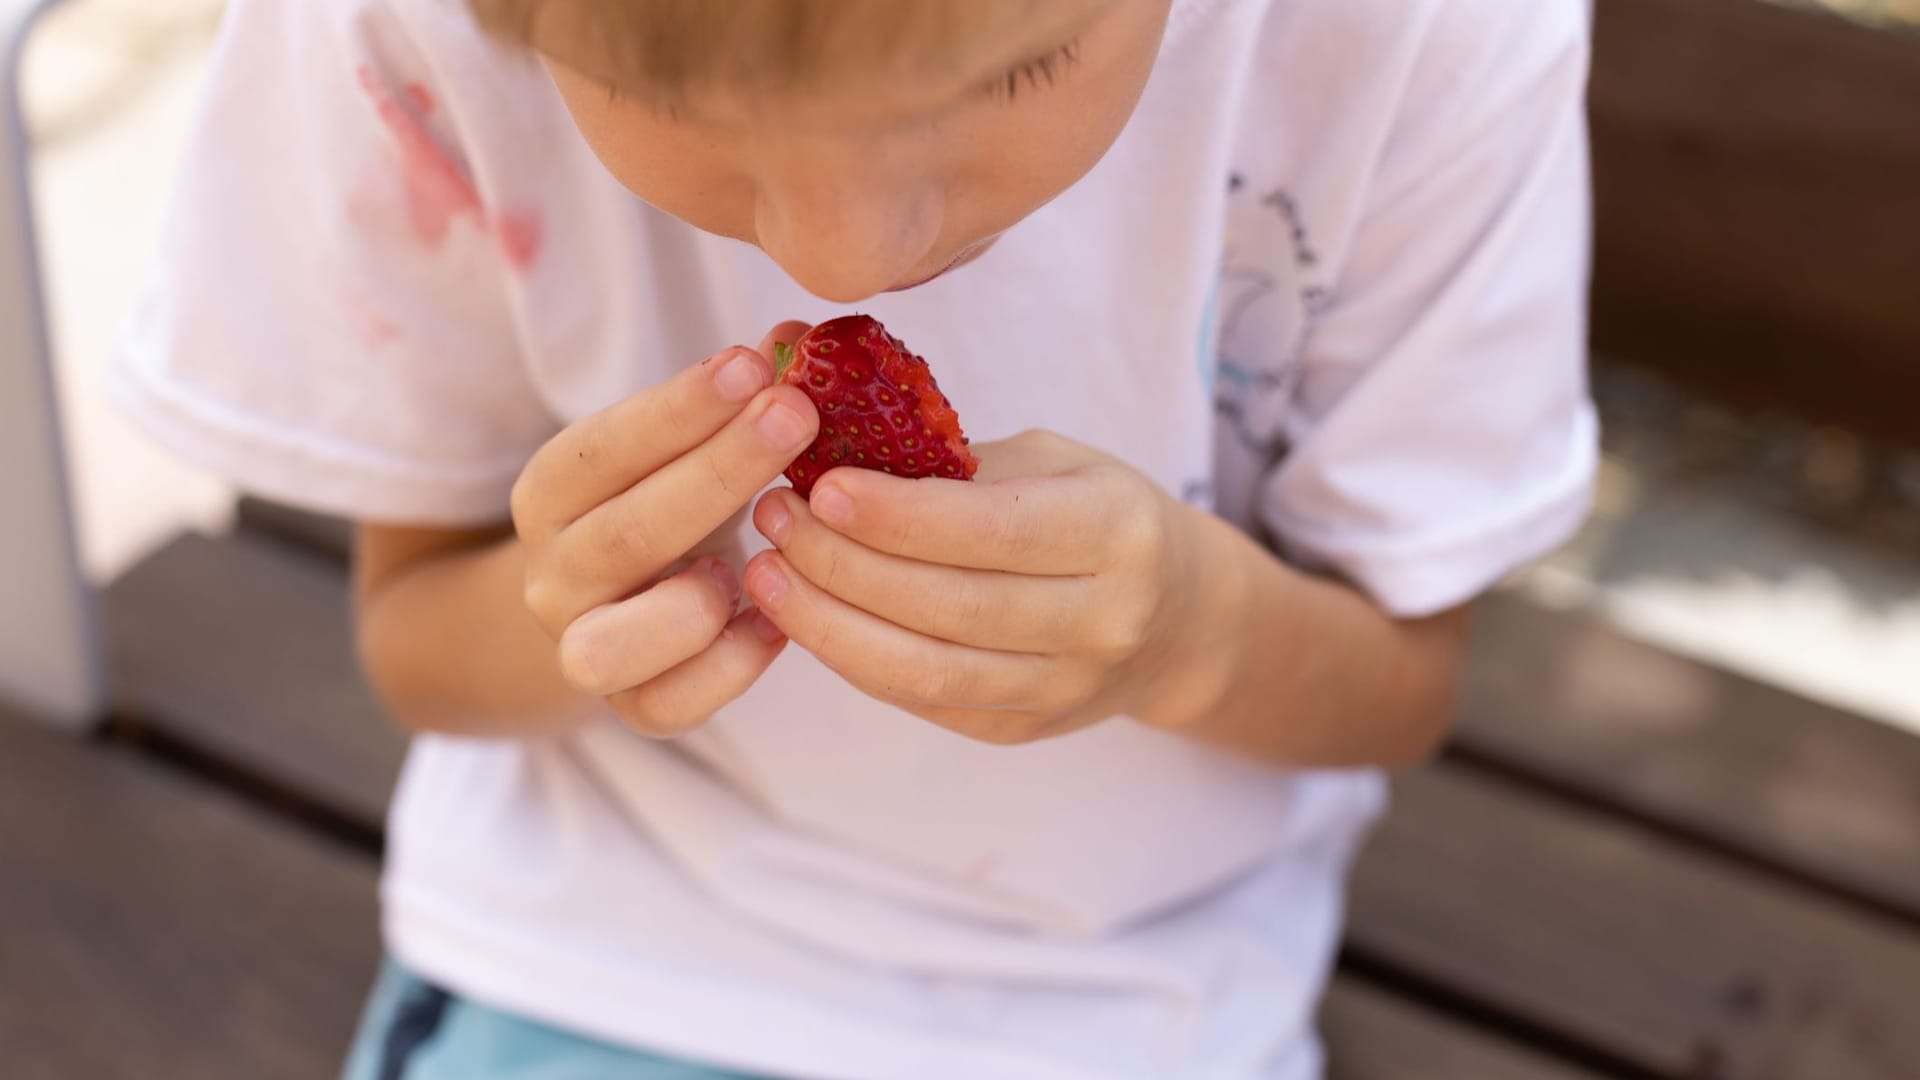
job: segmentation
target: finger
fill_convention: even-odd
[[[973,740],[997,746],[1023,745],[1063,735],[1087,726],[1090,721],[1007,710],[985,710],[919,705],[890,699],[888,703],[938,726]]]
[[[887,621],[944,641],[1010,652],[1049,654],[1072,651],[1092,629],[1085,624],[1097,613],[1089,578],[1034,576],[930,564],[874,550],[819,523],[802,499],[789,490],[777,489],[764,495],[755,509],[755,526],[785,555],[796,571],[827,593]]]
[[[789,320],[775,326],[753,351],[741,346],[730,347],[682,371],[663,384],[627,398],[564,429],[538,451],[525,469],[514,491],[515,521],[527,530],[556,531],[644,477],[708,439],[771,383],[775,343],[791,343],[807,330],[807,323]]]
[[[824,475],[811,494],[810,506],[816,518],[870,548],[927,563],[1038,575],[1092,574],[1103,568],[1108,541],[1115,530],[1129,528],[1110,473],[1095,469],[1058,476],[1027,476],[991,482],[967,482],[936,478],[908,480],[873,471],[843,468]]]
[[[730,620],[709,647],[648,682],[608,697],[609,704],[630,728],[658,739],[681,735],[697,727],[750,688],[784,649],[787,639],[769,620],[751,608]]]
[[[759,353],[743,346],[730,348],[676,374],[666,382],[626,398],[563,429],[532,457],[515,488],[516,521],[524,527],[559,529],[713,435],[773,380],[771,363]]]
[[[734,614],[740,594],[738,578],[729,566],[716,559],[702,558],[680,572],[627,599],[591,610],[568,625],[559,640],[558,653],[563,676],[577,689],[602,698],[645,682],[705,650],[720,634]]]
[[[799,575],[779,553],[768,551],[750,561],[745,577],[748,594],[781,630],[854,685],[873,695],[924,705],[993,709],[1052,711],[1066,706],[1078,689],[1059,677],[1057,666],[1043,657],[964,646],[932,638],[886,621],[832,597]]]
[[[1103,456],[1091,448],[1048,431],[1035,429],[1008,438],[973,444],[970,449],[981,462],[975,480],[992,481],[1022,476],[1058,475],[1096,463]]]
[[[779,386],[762,392],[757,400],[707,441],[595,509],[553,539],[547,557],[561,571],[549,578],[547,602],[562,611],[582,612],[615,599],[652,578],[727,521],[779,474],[812,439],[819,419],[807,396],[793,387]]]

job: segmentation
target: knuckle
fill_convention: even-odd
[[[833,666],[844,675],[850,675],[859,669],[848,661],[848,657],[841,656],[841,634],[838,621],[832,618],[803,620],[793,629],[793,637],[796,642],[804,644],[805,648]]]
[[[1056,720],[1062,720],[1083,708],[1095,699],[1102,691],[1104,684],[1104,669],[1091,666],[1083,666],[1057,682],[1058,692],[1054,700],[1048,703],[1047,712]]]
[[[607,678],[602,667],[604,660],[596,640],[589,634],[580,630],[577,624],[563,634],[558,644],[557,657],[562,677],[577,690],[597,696],[603,696],[618,688],[607,685]]]
[[[979,742],[996,747],[1016,747],[1031,741],[1030,718],[1020,714],[998,713],[983,713],[980,720],[969,728],[969,736]]]
[[[820,556],[823,560],[819,582],[822,589],[829,593],[840,594],[843,590],[848,573],[845,566],[846,551],[838,544],[829,545]]]
[[[1166,540],[1164,527],[1158,514],[1125,514],[1116,516],[1115,526],[1109,534],[1109,550],[1116,561],[1127,567],[1156,565],[1163,553]]]
[[[699,453],[701,459],[719,493],[728,504],[742,503],[750,493],[742,490],[742,486],[723,465],[718,454],[710,449],[703,449]]]
[[[1156,606],[1147,598],[1125,597],[1112,600],[1101,608],[1092,626],[1091,641],[1095,655],[1111,659],[1122,659],[1138,653],[1146,645]]]
[[[524,539],[533,531],[537,518],[537,481],[534,476],[537,460],[521,472],[511,487],[508,500],[510,517],[516,532]]]
[[[931,525],[923,509],[917,504],[910,504],[884,528],[897,546],[910,549],[918,547],[931,534]]]
[[[574,569],[583,574],[598,577],[612,574],[624,579],[647,579],[681,553],[667,550],[660,521],[647,515],[623,513],[616,509],[597,528],[592,546],[583,545],[577,552]]]
[[[1025,435],[1036,447],[1049,452],[1057,452],[1071,445],[1071,441],[1056,432],[1046,429],[1030,429]]]
[[[960,689],[961,677],[947,665],[931,664],[916,666],[908,671],[903,681],[903,689],[907,696],[915,700],[930,703],[942,703],[956,699],[956,691]]]
[[[1039,540],[1019,508],[1020,504],[1018,499],[1005,503],[1004,508],[990,516],[985,522],[986,540],[991,547],[1015,558],[1021,558],[1032,554]]]
[[[616,422],[617,410],[611,410],[582,420],[569,430],[565,443],[557,439],[550,446],[553,453],[562,454],[571,449],[574,460],[560,462],[558,467],[594,470],[603,468],[605,464],[618,458],[620,447],[618,433],[625,426]]]
[[[1045,448],[1051,445],[1055,437],[1048,429],[1034,427],[1024,429],[1008,440],[1008,444],[1017,444],[1024,447]]]
[[[707,718],[688,707],[679,694],[656,683],[648,683],[619,694],[609,702],[625,726],[641,734],[655,738],[671,738],[683,735],[699,726]]]
[[[981,589],[969,582],[962,580],[942,592],[935,608],[936,625],[946,629],[963,630],[976,626],[987,613],[987,601]]]
[[[697,365],[686,372],[691,381],[690,386],[700,388],[687,393],[681,401],[650,399],[649,404],[662,404],[667,406],[648,409],[647,417],[659,425],[658,429],[667,441],[680,446],[693,445],[705,439],[710,433],[705,410],[696,407],[697,396],[711,386],[710,373],[699,371]]]
[[[1103,664],[1071,663],[1050,664],[1038,678],[1021,705],[1033,712],[1034,722],[1053,721],[1070,714],[1081,708],[1100,691],[1102,674],[1108,668]]]
[[[593,587],[605,576],[595,554],[588,546],[576,543],[556,550],[541,575],[538,595],[544,602],[544,618],[568,624],[604,597],[600,595],[604,591]]]
[[[522,595],[523,605],[550,634],[555,633],[556,627],[564,622],[564,613],[561,607],[558,587],[546,576],[529,575],[523,586]]]
[[[701,642],[708,642],[717,637],[734,614],[733,598],[725,594],[709,575],[698,569],[693,569],[686,576],[691,586],[692,618],[680,625],[696,632]]]

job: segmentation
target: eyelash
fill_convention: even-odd
[[[1008,103],[1013,101],[1024,84],[1027,89],[1034,90],[1055,85],[1065,70],[1077,63],[1080,57],[1080,46],[1078,40],[1072,40],[1053,52],[1023,63],[988,83],[983,89],[990,97]]]
[[[1080,42],[1076,39],[1069,41],[1053,52],[1022,63],[984,85],[982,91],[999,102],[1010,103],[1017,97],[1023,83],[1030,90],[1054,86],[1065,71],[1080,60]],[[607,85],[608,104],[627,99],[626,95],[612,85]],[[670,119],[678,119],[678,110],[671,99],[658,103]]]

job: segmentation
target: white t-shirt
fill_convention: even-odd
[[[847,1080],[1113,1080],[1132,1077],[1299,1080],[1319,1074],[1312,1012],[1338,938],[1344,868],[1384,795],[1375,773],[1269,771],[1119,718],[1066,738],[1011,750],[974,744],[861,696],[795,647],[742,699],[678,744],[651,743],[600,717],[581,735],[535,742],[417,738],[394,809],[385,886],[387,941],[406,964],[474,998],[604,1038],[769,1075]],[[1097,168],[976,261],[921,289],[860,304],[929,357],[975,439],[1046,427],[1121,457],[1181,497],[1214,507],[1298,563],[1343,576],[1399,616],[1447,609],[1567,535],[1585,510],[1596,434],[1584,382],[1586,8],[1583,0],[1177,0],[1159,63],[1133,120]],[[483,40],[455,0],[240,0],[232,6],[159,267],[112,372],[117,399],[167,444],[267,496],[363,520],[448,525],[501,521],[516,472],[553,431],[781,319],[831,316],[751,246],[706,235],[639,202],[592,158],[538,67]]]

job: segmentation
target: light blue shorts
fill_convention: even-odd
[[[417,978],[389,959],[385,962],[367,1004],[341,1080],[755,1080],[742,1074],[668,1059],[567,1032],[477,1004]]]

